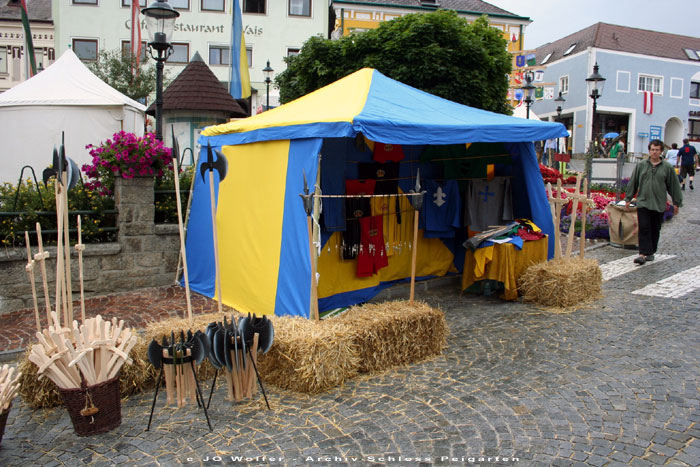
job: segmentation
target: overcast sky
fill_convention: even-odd
[[[525,49],[534,49],[544,44],[561,38],[599,22],[639,28],[690,36],[700,37],[700,0],[518,0],[484,0],[487,2],[515,14],[528,17],[533,21],[525,30]]]

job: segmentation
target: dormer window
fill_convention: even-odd
[[[420,2],[421,6],[430,7],[436,8],[439,7],[439,3],[438,0],[421,0]]]
[[[569,47],[563,54],[563,56],[566,56],[570,54],[575,48],[577,44],[578,43],[574,43],[569,46]]]
[[[552,53],[550,51],[541,62],[540,64],[543,65],[547,63],[551,57],[552,55]]]
[[[684,50],[687,56],[690,60],[700,60],[700,58],[695,50],[687,48],[684,49]]]

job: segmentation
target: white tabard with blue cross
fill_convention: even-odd
[[[465,212],[464,223],[469,226],[472,231],[485,231],[491,226],[501,225],[513,219],[512,196],[510,178],[502,177],[495,177],[489,181],[483,179],[469,180],[465,195]]]

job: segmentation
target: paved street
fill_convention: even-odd
[[[356,379],[345,386],[311,398],[267,387],[273,411],[267,411],[262,400],[234,405],[224,400],[223,385],[215,393],[210,413],[214,430],[209,432],[202,413],[194,407],[179,410],[163,407],[164,399],[160,397],[152,430],[145,432],[153,392],[123,401],[123,425],[108,434],[85,438],[75,437],[65,408],[35,412],[19,402],[13,407],[0,451],[0,465],[172,465],[180,463],[238,465],[363,465],[369,463],[403,465],[427,464],[464,465],[700,465],[700,192],[684,191],[686,208],[663,228],[658,260],[639,267],[629,267],[636,252],[604,246],[588,252],[607,270],[603,298],[569,315],[547,312],[519,302],[509,303],[497,299],[466,295],[446,288],[422,292],[420,298],[444,309],[451,332],[445,354],[424,363]],[[680,274],[671,280],[683,293],[669,293],[668,278]]]

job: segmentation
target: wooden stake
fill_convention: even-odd
[[[320,320],[318,306],[318,298],[316,272],[316,264],[315,257],[316,251],[313,244],[313,229],[311,216],[307,216],[307,225],[309,240],[309,244],[311,268],[311,281],[310,304],[310,311],[309,318],[318,321]]]
[[[551,184],[549,184],[548,193],[550,195],[549,201],[554,213],[553,215],[554,231],[554,259],[562,257],[560,235],[560,223],[561,209],[562,205],[568,203],[568,199],[563,199],[562,196],[563,191],[561,179],[557,179],[557,184],[556,191],[552,193]]]
[[[71,276],[71,253],[70,246],[69,223],[68,193],[67,176],[67,172],[65,172],[61,174],[63,186],[63,200],[64,210],[63,208],[64,223],[63,227],[64,229],[65,277],[66,287],[65,292],[67,297],[68,311],[67,318],[63,326],[69,327],[73,320],[73,302]],[[71,169],[68,166],[66,170]]]
[[[219,261],[218,252],[218,238],[217,231],[215,199],[213,170],[209,170],[209,182],[210,190],[211,210],[212,222],[213,242],[215,262],[216,285],[217,289],[218,307],[218,312],[223,313],[222,302],[222,297],[221,282]]]
[[[47,325],[50,325],[51,305],[49,294],[45,260],[49,257],[49,252],[43,250],[43,243],[40,222],[36,222],[36,232],[38,244],[38,253],[34,254],[34,259],[40,263],[44,294],[47,317]]]
[[[583,179],[583,194],[585,198],[582,207],[581,219],[582,219],[581,225],[580,240],[580,253],[579,255],[583,260],[585,252],[586,228],[586,214],[588,207],[588,183],[587,179]]]
[[[83,258],[82,257],[85,246],[82,243],[82,237],[81,232],[82,228],[81,223],[81,217],[79,214],[77,219],[78,227],[78,242],[75,246],[76,251],[78,252],[79,270],[80,292],[81,318],[81,322],[84,323],[86,318],[85,313],[84,290]]]
[[[579,194],[581,183],[581,178],[580,174],[576,176],[576,180],[575,189],[573,195],[571,219],[567,240],[567,244],[565,256],[567,259],[571,256],[573,245],[573,239],[575,235],[575,221],[577,216],[577,212],[579,201]]]
[[[185,244],[185,236],[182,215],[180,190],[179,185],[179,171],[178,167],[177,156],[173,157],[174,183],[175,181],[176,201],[178,218],[178,222],[180,241],[180,255],[183,265],[186,299],[188,320],[191,327],[193,324],[193,320],[188,273],[187,258]]]
[[[414,301],[416,267],[417,249],[418,233],[419,215],[419,211],[415,209],[414,214],[413,243],[412,248],[411,273],[410,290],[409,304],[413,305]]]
[[[41,327],[39,315],[34,273],[35,260],[32,259],[31,249],[30,244],[29,236],[27,231],[25,231],[25,238],[27,253],[28,262],[26,267],[31,285],[36,324],[37,328],[37,332],[41,332]]]
[[[63,311],[64,321],[67,321],[67,307],[65,294],[64,271],[63,237],[62,235],[64,218],[63,213],[62,192],[65,188],[60,183],[58,178],[55,183],[55,192],[57,216],[57,253],[56,268],[56,297],[55,302],[58,321],[58,326],[60,327],[61,310]]]

